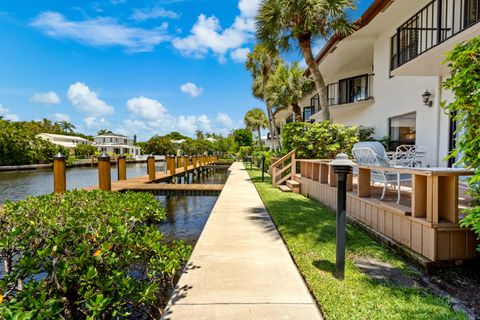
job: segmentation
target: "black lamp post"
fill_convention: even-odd
[[[266,159],[265,155],[262,155],[262,182],[264,182],[265,164],[265,161]]]
[[[346,218],[346,197],[347,175],[351,173],[352,169],[352,166],[356,165],[353,161],[349,160],[347,154],[341,153],[336,156],[335,160],[332,161],[328,164],[332,166],[337,176],[337,201],[336,246],[336,272],[335,276],[339,279],[344,279],[345,265],[345,240]]]

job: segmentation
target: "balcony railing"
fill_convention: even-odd
[[[399,27],[396,34],[392,37],[391,46],[391,68],[392,70],[412,60],[421,54],[436,46],[477,23],[480,21],[480,13],[479,0],[433,0],[424,7]]]
[[[328,100],[330,106],[346,104],[358,102],[373,99],[373,74],[369,75],[363,75],[341,80],[339,82],[328,85],[327,89],[328,93]]]

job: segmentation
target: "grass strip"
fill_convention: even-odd
[[[468,319],[464,314],[453,310],[450,303],[446,299],[432,295],[421,288],[409,288],[378,281],[361,272],[353,262],[355,257],[372,257],[389,263],[404,273],[411,275],[415,272],[404,260],[389,249],[377,242],[362,230],[348,224],[346,232],[347,255],[345,277],[344,281],[337,280],[333,275],[335,270],[335,238],[336,218],[334,213],[319,203],[295,193],[285,193],[272,187],[270,176],[265,175],[265,182],[261,182],[261,171],[255,168],[248,171],[264,203],[282,236],[294,260],[323,312],[326,319]]]

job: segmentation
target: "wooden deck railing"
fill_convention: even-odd
[[[270,173],[272,177],[272,186],[276,187],[284,182],[293,178],[295,174],[296,170],[295,153],[296,149],[289,152],[289,153],[272,163],[270,167]]]
[[[475,248],[478,244],[472,231],[459,226],[459,177],[473,174],[470,170],[446,168],[399,168],[393,167],[385,168],[370,166],[358,166],[358,176],[354,186],[352,175],[348,175],[347,182],[347,214],[349,218],[373,231],[410,250],[414,259],[418,255],[423,256],[421,264],[428,264],[432,262],[465,260],[477,256]],[[330,160],[317,160],[295,159],[296,163],[300,165],[300,172],[293,177],[300,185],[300,193],[314,199],[335,210],[337,205],[337,184],[336,175],[329,164]],[[412,183],[403,190],[402,201],[399,205],[393,200],[380,200],[381,187],[371,185],[370,170],[384,170],[412,175]]]

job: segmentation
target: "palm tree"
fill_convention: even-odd
[[[282,60],[278,55],[276,48],[262,44],[257,44],[252,52],[248,54],[246,65],[246,68],[252,73],[253,79],[252,92],[255,97],[266,102],[265,95],[265,91],[266,85],[270,76],[274,71],[276,67],[280,64]],[[268,115],[268,125],[273,144],[273,148],[276,149],[276,140],[280,145],[280,142],[278,136],[277,126],[273,115],[272,106],[266,103]]]
[[[303,119],[299,102],[305,94],[309,93],[313,88],[314,84],[309,78],[303,77],[304,70],[298,66],[297,61],[290,67],[284,64],[280,65],[269,79],[266,89],[266,99],[272,105],[276,105],[278,109],[288,108],[290,105],[295,115],[296,121],[303,121]]]
[[[67,121],[63,120],[61,121],[59,121],[58,124],[60,127],[64,132],[68,132],[73,133],[76,128],[73,124]]]
[[[261,128],[266,128],[268,124],[268,122],[267,117],[262,109],[258,108],[254,108],[246,112],[244,119],[245,124],[247,128],[253,131],[253,130],[257,130],[259,146],[262,146],[261,133]]]
[[[346,10],[354,8],[353,0],[264,0],[260,6],[258,14],[256,18],[256,36],[259,41],[271,45],[275,45],[281,49],[286,51],[290,49],[292,42],[297,44],[301,51],[315,84],[316,90],[319,95],[320,105],[322,109],[322,115],[324,120],[330,119],[326,85],[312,52],[312,42],[320,39],[325,41],[334,34],[345,36],[351,33],[354,29],[346,14]]]

